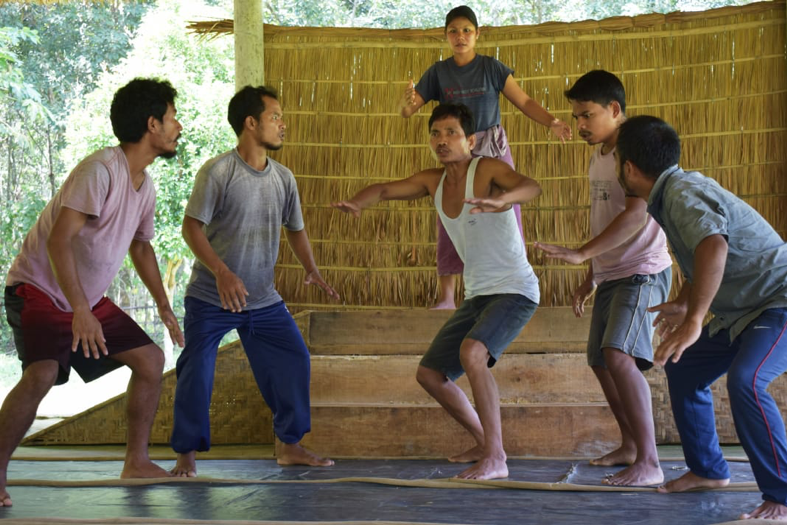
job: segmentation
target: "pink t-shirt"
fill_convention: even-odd
[[[40,289],[49,296],[57,307],[64,311],[73,311],[56,280],[48,258],[46,242],[55,220],[63,206],[87,214],[89,218],[73,242],[78,277],[91,308],[102,298],[118,271],[133,240],[148,241],[154,236],[155,190],[148,173],[137,191],[133,186],[126,157],[120,146],[100,150],[87,157],[72,171],[55,196],[47,205],[26,237],[21,250],[11,267],[5,284],[29,283]]]
[[[597,284],[610,280],[620,279],[637,274],[656,274],[673,264],[667,249],[666,236],[651,216],[647,215],[646,225],[621,245],[592,259],[594,279]],[[613,150],[603,156],[600,146],[593,154],[590,161],[589,174],[591,204],[590,219],[591,235],[596,238],[625,208],[626,197],[617,177],[617,168]]]

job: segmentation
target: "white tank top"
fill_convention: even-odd
[[[445,170],[435,194],[435,204],[440,218],[464,265],[465,299],[477,296],[515,293],[523,295],[536,303],[540,300],[538,280],[527,259],[524,246],[513,209],[500,213],[488,213],[470,214],[473,205],[464,204],[459,216],[452,219],[445,214],[442,204],[443,186],[446,175]],[[474,198],[474,177],[479,158],[474,158],[467,169],[465,198]]]

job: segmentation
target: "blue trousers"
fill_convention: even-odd
[[[723,330],[710,338],[706,326],[698,341],[687,349],[678,363],[667,362],[666,369],[672,406],[687,465],[694,474],[709,479],[725,479],[730,477],[730,472],[719,445],[715,424],[712,395],[709,386],[727,372],[727,385],[733,418],[738,436],[751,464],[755,478],[764,500],[787,505],[787,441],[783,419],[774,400],[766,390],[769,384],[787,369],[787,308],[768,309],[749,324],[743,332],[730,344],[728,331]]]
[[[259,309],[234,313],[192,297],[186,297],[184,326],[185,346],[177,362],[177,382],[174,406],[174,420],[171,444],[174,452],[206,451],[210,449],[210,432],[209,409],[213,386],[217,349],[222,338],[232,329],[237,330],[257,384],[263,397],[273,414],[274,433],[283,443],[292,444],[299,442],[310,429],[310,356],[299,330],[283,302]]]

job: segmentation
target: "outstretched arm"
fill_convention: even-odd
[[[556,118],[552,115],[537,102],[526,94],[513,78],[510,74],[506,80],[502,93],[507,99],[525,115],[536,122],[549,128],[555,136],[563,142],[572,138],[572,134],[570,125]]]
[[[242,280],[230,270],[215,252],[202,228],[205,223],[185,215],[182,227],[182,234],[187,244],[199,261],[209,269],[215,275],[217,288],[223,308],[235,312],[240,312],[246,305],[246,298],[249,294]]]
[[[626,207],[601,233],[576,250],[548,244],[535,243],[535,247],[545,251],[548,257],[563,260],[572,264],[580,264],[585,261],[602,254],[619,246],[630,238],[646,224],[647,216],[647,203],[642,199],[634,197],[626,197]]]
[[[185,343],[183,335],[171,306],[162,282],[160,271],[153,247],[148,241],[133,240],[129,249],[129,254],[137,272],[146,287],[150,292],[157,306],[160,318],[168,330],[173,343],[183,347]]]
[[[413,200],[430,195],[429,182],[429,175],[425,172],[420,172],[408,178],[388,183],[370,185],[359,192],[349,200],[334,202],[330,206],[346,213],[350,213],[358,218],[363,210],[378,203],[382,200]]]
[[[657,349],[654,355],[654,363],[664,365],[669,358],[674,362],[678,362],[686,348],[696,342],[701,333],[703,320],[721,284],[726,263],[728,248],[726,239],[720,233],[705,238],[695,247],[693,268],[694,272],[693,281],[689,290],[686,313],[682,323],[671,333],[667,335]]]
[[[329,285],[324,281],[315,262],[309,240],[305,229],[298,231],[290,231],[285,228],[285,234],[289,244],[294,254],[306,271],[306,276],[304,282],[307,285],[316,284],[321,288],[332,298],[336,300],[340,299],[339,294]]]

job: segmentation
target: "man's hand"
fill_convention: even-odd
[[[464,199],[464,202],[476,206],[470,210],[471,214],[495,212],[509,205],[501,199],[491,198],[472,198],[470,199]]]
[[[687,303],[676,301],[670,301],[647,309],[650,312],[659,312],[652,325],[657,328],[657,334],[662,340],[679,326],[683,324],[685,320],[687,311]]]
[[[584,313],[585,304],[590,297],[594,294],[597,287],[595,283],[591,280],[585,280],[574,292],[572,300],[572,305],[574,313],[577,318],[581,318]]]
[[[172,343],[179,345],[182,349],[185,345],[185,341],[177,319],[169,304],[158,307],[159,316],[169,332]]]
[[[324,281],[320,274],[318,270],[313,271],[308,273],[304,280],[304,285],[316,285],[323,289],[327,295],[335,300],[339,300],[340,298],[339,294],[329,285]]]
[[[351,214],[356,218],[360,217],[362,209],[358,205],[352,201],[340,201],[331,203],[331,206],[345,213]]]
[[[560,246],[535,242],[533,246],[545,252],[547,257],[559,259],[567,262],[571,264],[580,264],[587,260],[579,251]]]
[[[654,355],[654,363],[663,366],[670,360],[675,364],[679,361],[684,351],[698,340],[701,334],[702,328],[701,323],[693,322],[689,320],[678,326],[662,340]]]
[[[222,308],[227,309],[233,312],[241,312],[242,308],[246,306],[246,298],[249,294],[242,280],[229,269],[225,269],[216,274],[217,289],[221,300]]]
[[[81,341],[83,353],[86,358],[100,359],[99,349],[104,356],[108,355],[108,351],[106,347],[101,324],[91,311],[86,309],[81,309],[74,312],[72,323],[72,331],[73,335],[72,346],[72,352],[76,352],[79,344]]]

